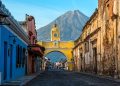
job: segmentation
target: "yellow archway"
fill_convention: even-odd
[[[46,50],[45,49],[45,54],[43,55],[47,55],[48,53],[58,51],[62,53],[66,56],[68,65],[68,70],[72,71],[74,68],[73,54],[72,51],[74,46],[74,42],[72,41],[51,41],[47,42],[43,41],[39,41],[41,42],[38,42],[38,44],[44,46]]]
[[[60,31],[57,25],[58,24],[54,24],[52,28],[50,34],[51,32],[51,41],[46,42],[48,41],[42,41],[38,42],[38,44],[44,46],[46,50],[45,51],[45,55],[49,53],[54,51],[58,51],[64,54],[67,58],[68,70],[72,71],[74,68],[73,53],[72,53],[74,46],[74,41],[59,41],[61,40],[60,37]]]

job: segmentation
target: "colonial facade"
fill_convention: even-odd
[[[75,63],[76,69],[78,71],[83,71],[90,72],[102,75],[106,75],[114,77],[119,77],[120,71],[120,64],[119,66],[120,60],[120,51],[119,53],[120,47],[119,49],[120,44],[119,37],[120,33],[119,28],[120,22],[119,18],[120,12],[120,1],[118,0],[98,0],[98,10],[96,10],[90,18],[90,19],[86,24],[83,29],[83,31],[81,35],[75,42],[75,46],[73,51]]]
[[[76,70],[81,71],[79,70],[85,71],[89,71],[97,73],[97,60],[96,56],[97,52],[101,51],[99,50],[100,48],[99,49],[100,39],[100,29],[102,28],[98,27],[98,11],[96,8],[96,10],[84,27],[82,31],[83,31],[80,37],[75,42],[75,46],[73,51],[75,64],[76,66]]]
[[[27,48],[29,41],[29,39],[27,35],[24,31],[22,27],[20,25],[13,17],[11,14],[5,7],[0,0],[0,84],[10,80],[13,80],[19,77],[21,77],[25,75],[26,67],[25,59],[26,61],[27,59],[27,53],[26,55]],[[4,19],[5,17],[5,21]]]
[[[35,18],[32,16],[26,14],[26,16],[25,21],[21,22],[20,23],[24,29],[26,33],[27,33],[29,38],[28,48],[28,52],[27,67],[27,74],[32,74],[36,72],[40,72],[38,71],[42,70],[42,65],[43,57],[45,49],[45,48],[40,45],[36,44],[37,42],[37,32],[35,28],[36,28],[35,23]]]
[[[37,33],[35,27],[35,20],[33,16],[26,15],[26,18],[24,22],[20,22],[16,21],[9,11],[5,7],[0,0],[0,57],[0,85],[6,82],[17,79],[18,78],[25,76],[27,74],[35,73],[40,71],[42,65],[41,62],[43,58],[43,53],[44,55],[45,48],[37,44],[36,45],[37,39]]]

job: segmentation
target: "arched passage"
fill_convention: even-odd
[[[66,60],[67,62],[67,58],[65,54],[59,51],[52,51],[43,56],[49,58],[51,62],[57,62]]]
[[[49,60],[51,64],[47,64],[48,67],[50,68],[59,69],[63,69],[63,68],[67,70],[68,68],[67,61],[67,57],[64,55],[65,54],[59,51],[52,51],[48,53],[43,57],[50,59]]]
[[[44,46],[45,47],[45,51],[44,55],[46,55],[51,52],[58,51],[64,54],[66,57],[67,58],[68,70],[72,71],[73,69],[74,71],[74,66],[73,55],[72,50],[73,52],[74,42],[72,41],[65,41],[67,42],[63,41],[58,41],[57,40],[57,45],[55,45],[56,42],[52,41],[44,42],[46,41],[42,41],[38,42],[38,44]]]
[[[72,71],[74,68],[73,55],[72,56],[73,52],[72,54],[72,49],[56,49],[50,48],[52,49],[46,49],[45,53],[44,57],[45,56],[50,53],[53,52],[60,52],[66,57],[68,66],[68,70]]]

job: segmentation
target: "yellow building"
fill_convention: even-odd
[[[61,41],[60,38],[60,32],[58,27],[56,23],[55,26],[54,24],[51,30],[51,41],[39,41],[38,44],[44,46],[46,50],[45,51],[45,55],[43,56],[47,56],[46,55],[52,52],[57,52],[55,51],[60,52],[65,55],[67,59],[68,69],[68,70],[72,71],[74,68],[73,54],[72,51],[74,47],[74,41]]]

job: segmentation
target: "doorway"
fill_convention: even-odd
[[[13,45],[10,45],[10,78],[12,78],[12,67],[13,55]]]
[[[97,48],[95,48],[97,47],[93,48],[93,52],[94,64],[94,71],[96,75],[97,73]]]
[[[7,42],[4,42],[4,80],[8,79],[7,78]]]
[[[83,60],[82,53],[80,53],[81,63],[81,71],[83,71],[83,65],[82,67],[83,63]]]

